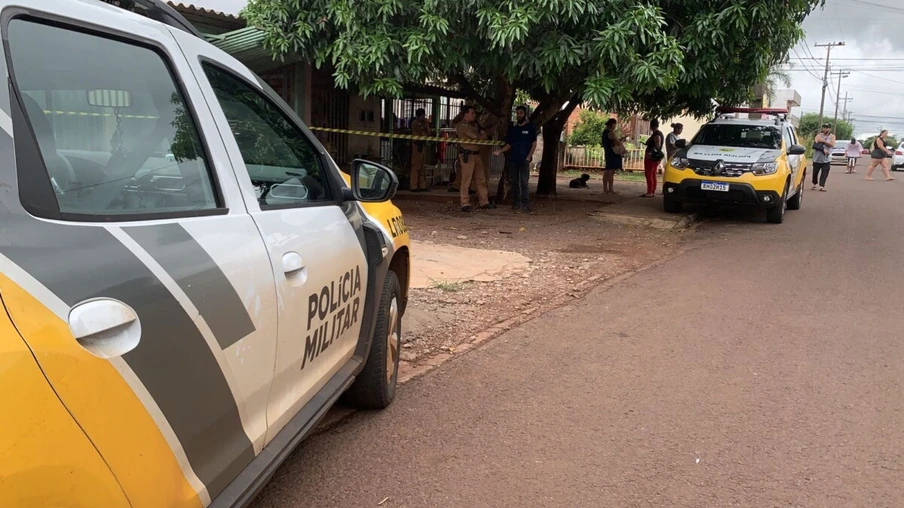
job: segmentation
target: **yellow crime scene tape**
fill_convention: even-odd
[[[420,141],[428,141],[452,143],[459,143],[464,141],[456,137],[445,137],[421,136],[402,134],[388,133],[319,127],[308,127],[312,131],[318,131],[354,135],[400,139],[406,139]],[[159,117],[153,116],[137,115],[89,112],[50,110],[44,110],[45,114],[50,115],[92,117],[117,117],[127,119],[142,119],[155,120]],[[472,145],[497,146],[501,146],[506,143],[502,141],[487,141],[467,140],[466,143]]]
[[[465,143],[471,145],[501,146],[505,144],[503,141],[487,141],[465,140],[455,137],[441,138],[443,137],[421,136],[402,134],[371,132],[373,131],[362,131],[342,129],[318,127],[309,127],[310,130],[315,131],[328,132],[344,134],[367,136],[400,139],[407,139],[421,141],[431,141],[451,143]]]

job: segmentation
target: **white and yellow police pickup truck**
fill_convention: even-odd
[[[313,135],[279,98],[241,63],[203,40],[174,11],[153,0],[164,23],[94,0],[0,0],[0,24],[4,48],[0,74],[9,87],[0,97],[0,401],[0,507],[149,507],[244,506],[340,396],[361,408],[384,408],[395,398],[401,321],[408,295],[409,239],[398,209],[389,202],[399,183],[389,168],[356,160],[349,175],[343,174]]]

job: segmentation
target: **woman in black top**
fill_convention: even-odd
[[[655,119],[650,122],[650,127],[652,132],[646,143],[644,162],[644,167],[647,184],[647,192],[640,197],[650,198],[654,197],[658,185],[657,178],[657,171],[660,163],[664,157],[663,151],[664,139],[663,133],[659,129],[659,121]]]
[[[883,130],[873,143],[871,154],[871,163],[867,171],[866,180],[873,181],[872,176],[874,169],[881,164],[883,173],[888,182],[896,179],[890,175],[888,158],[892,153],[887,146],[885,138],[889,135],[887,130]]]
[[[605,163],[604,177],[603,181],[604,187],[604,194],[618,194],[614,189],[614,175],[616,171],[623,169],[623,163],[624,143],[625,137],[619,137],[616,132],[617,120],[611,117],[606,123],[606,128],[602,136],[602,145],[604,149]]]

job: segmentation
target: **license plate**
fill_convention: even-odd
[[[701,190],[711,191],[728,192],[729,190],[729,184],[721,182],[701,182]]]

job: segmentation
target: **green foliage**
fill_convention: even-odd
[[[801,21],[824,0],[724,0],[651,0],[643,3],[620,0],[469,0],[461,3],[442,0],[251,0],[243,13],[250,23],[266,32],[265,45],[279,58],[295,51],[319,65],[329,64],[339,87],[357,86],[362,93],[400,96],[406,84],[429,82],[456,87],[476,98],[492,112],[505,112],[517,88],[526,91],[541,104],[533,120],[540,125],[556,115],[564,103],[575,98],[608,111],[643,111],[662,117],[686,112],[705,114],[712,110],[714,100],[724,104],[742,104],[748,99],[751,84],[758,83],[802,36]]]
[[[894,150],[899,146],[899,142],[897,138],[891,135],[887,135],[885,139],[886,146],[890,149]],[[873,135],[868,138],[862,142],[863,146],[868,150],[872,150],[874,141],[879,135]]]
[[[600,146],[602,141],[603,132],[605,131],[605,124],[608,118],[605,116],[595,112],[587,110],[582,110],[572,133],[568,139],[568,145],[573,146]]]
[[[801,118],[798,130],[799,134],[813,138],[817,133],[821,131],[821,127],[818,113],[805,113]],[[853,137],[854,131],[854,125],[849,122],[840,119],[834,129],[837,139],[842,140],[849,140]],[[823,117],[823,123],[832,123],[833,117]]]

